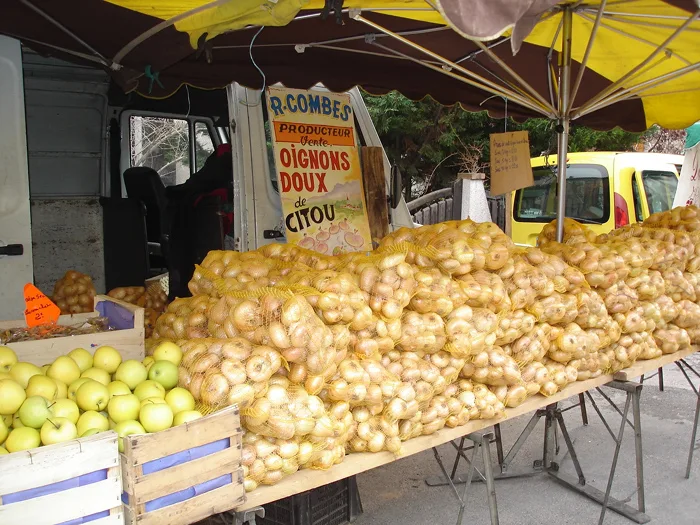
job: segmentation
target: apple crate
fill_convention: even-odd
[[[81,347],[93,353],[98,347],[107,345],[116,348],[124,359],[143,359],[145,355],[144,338],[144,309],[107,296],[99,295],[95,297],[95,311],[88,313],[59,316],[58,325],[81,325],[92,317],[103,316],[108,318],[112,330],[105,332],[6,344],[15,351],[21,361],[29,362],[39,366],[50,363],[60,355],[64,355],[76,348]],[[15,321],[0,321],[0,330],[26,326],[24,319]]]
[[[126,525],[186,525],[234,508],[245,502],[245,494],[241,464],[241,441],[242,435],[238,406],[232,406],[204,417],[157,433],[128,436],[124,438],[124,452],[121,457],[124,493],[123,497]]]
[[[34,525],[74,525],[86,523],[93,525],[116,525],[125,523],[121,498],[122,478],[116,432],[110,431],[91,436],[20,452],[0,456],[0,523],[7,525],[29,524]]]

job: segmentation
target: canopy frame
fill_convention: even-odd
[[[548,57],[552,57],[556,42],[561,38],[561,51],[559,55],[559,75],[554,86],[554,75],[548,74],[548,79],[551,103],[545,99],[486,45],[475,39],[471,40],[515,82],[506,81],[493,74],[502,84],[494,82],[465,68],[363,16],[360,9],[350,9],[350,17],[424,54],[433,60],[443,64],[441,68],[427,61],[415,58],[377,43],[375,38],[365,38],[371,43],[390,53],[412,61],[478,88],[494,96],[502,97],[551,119],[557,121],[557,174],[558,186],[557,209],[557,239],[561,242],[563,238],[566,206],[566,163],[570,124],[574,120],[619,102],[634,99],[651,90],[690,73],[700,70],[700,63],[694,64],[677,56],[686,66],[625,87],[626,82],[633,81],[656,65],[653,61],[663,53],[666,59],[673,54],[668,48],[685,30],[695,31],[690,25],[700,18],[700,8],[688,17],[637,14],[606,10],[608,0],[602,0],[595,12],[595,18],[578,73],[572,85],[571,78],[573,18],[575,14],[591,22],[593,9],[578,4],[560,5],[551,10],[561,12],[562,20],[551,45]],[[611,28],[603,21],[607,18],[614,19],[633,17],[642,19],[642,23],[658,28],[674,28],[673,33],[660,45],[644,42],[654,48],[647,58],[632,67],[628,72],[578,107],[574,105],[598,31],[602,27]],[[678,27],[655,21],[673,20],[684,21]],[[554,105],[554,92],[558,101]]]

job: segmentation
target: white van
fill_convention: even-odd
[[[22,285],[31,281],[49,295],[55,282],[70,268],[92,275],[98,292],[137,282],[124,282],[146,271],[154,274],[158,252],[153,239],[149,239],[152,250],[131,250],[141,244],[146,227],[124,212],[128,194],[123,175],[128,168],[143,166],[156,170],[164,186],[182,184],[223,144],[230,144],[232,157],[233,225],[222,245],[244,252],[272,242],[284,242],[281,205],[271,160],[266,104],[260,92],[234,84],[225,89],[208,91],[184,87],[167,100],[154,100],[118,91],[103,71],[40,57],[9,37],[0,38],[0,193],[0,319],[17,319],[23,310]],[[350,92],[360,145],[382,146],[357,88]],[[406,202],[397,198],[390,210],[391,227],[413,226]],[[389,195],[390,167],[385,154],[384,167]],[[153,210],[147,210],[146,222],[155,220]]]

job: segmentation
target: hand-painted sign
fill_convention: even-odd
[[[31,283],[27,283],[24,288],[24,296],[26,307],[24,314],[26,322],[28,327],[34,327],[46,324],[55,324],[60,316],[60,309],[42,292]]]
[[[358,145],[352,108],[349,95],[324,92],[271,87],[268,91],[267,102],[270,119],[276,169],[288,242],[326,254],[336,254],[352,251],[371,250],[372,246],[363,187]]]

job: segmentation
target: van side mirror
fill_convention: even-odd
[[[391,168],[390,183],[390,205],[392,209],[396,209],[398,207],[402,197],[403,192],[402,183],[402,176],[398,167],[395,163]]]

